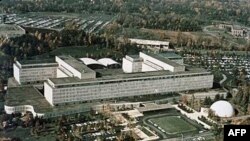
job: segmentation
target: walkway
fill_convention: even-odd
[[[210,31],[206,28],[213,27],[211,25],[209,26],[203,27],[203,32],[209,34],[209,35],[214,37],[218,39],[219,37],[220,39],[220,35],[216,35],[219,34],[221,32],[217,31]],[[232,44],[239,45],[239,43],[229,40],[225,40],[227,41],[231,44],[230,45]],[[217,34],[216,34],[216,33],[217,33]]]
[[[214,139],[214,134],[211,132],[203,132],[205,133],[201,133],[193,136],[184,136],[183,140],[182,137],[175,138],[165,139],[160,140],[163,141],[190,141],[197,140],[197,138],[202,137],[206,138],[205,139],[205,140],[209,140],[210,138],[210,140]]]
[[[227,76],[224,74],[222,74],[223,78],[219,83],[220,83],[221,86],[227,79]]]
[[[203,114],[194,110],[193,111],[192,109],[193,113],[188,113],[185,111],[179,108],[178,105],[173,105],[176,109],[180,111],[183,115],[185,115],[189,118],[196,121],[204,126],[204,128],[208,129],[212,129],[210,128],[212,127],[203,122],[198,119],[198,117],[205,116]]]
[[[227,80],[227,76],[224,74],[222,74],[223,78],[220,82],[219,82],[223,89],[227,92],[229,92],[229,90],[228,90],[223,86],[225,85],[221,85]]]

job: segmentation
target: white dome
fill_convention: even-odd
[[[221,100],[219,101],[218,101],[212,104],[210,108],[215,114],[216,115],[220,117],[232,117],[234,114],[234,109],[232,105],[228,102],[226,101]]]
[[[103,64],[91,58],[80,58],[80,59],[85,65],[89,65],[96,64],[103,65]]]
[[[97,61],[101,63],[105,66],[107,66],[115,64],[119,64],[119,63],[110,58],[103,58],[101,59],[100,59]]]

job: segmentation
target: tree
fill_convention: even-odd
[[[219,101],[221,98],[219,94],[216,94],[214,98],[214,102]]]
[[[173,98],[172,100],[173,104],[177,104],[177,102],[176,98]]]
[[[212,105],[213,102],[211,98],[209,96],[208,98],[208,105]]]
[[[218,127],[220,126],[216,124],[214,124],[212,129],[214,136],[215,134],[216,140],[220,140],[218,139],[222,137],[222,132],[223,134],[222,129],[223,128]]]
[[[232,98],[232,94],[229,92],[227,92],[226,97],[226,99],[231,99]]]
[[[181,101],[185,104],[187,105],[188,104],[188,100],[187,95],[183,95],[181,98]]]
[[[241,108],[242,106],[242,112],[243,110],[244,114],[246,114],[248,107],[249,102],[249,98],[250,92],[249,93],[250,89],[248,85],[247,87],[246,83],[243,87],[242,85],[243,96],[242,99],[240,103]]]
[[[194,108],[195,102],[195,98],[194,93],[191,98],[191,104],[190,102],[191,106],[190,104],[191,108]]]
[[[235,104],[238,104],[242,101],[243,97],[243,91],[241,87],[240,87],[238,92],[234,98],[233,101]]]
[[[209,105],[208,97],[206,96],[203,103],[205,105]]]

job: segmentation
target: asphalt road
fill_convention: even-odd
[[[184,136],[182,140],[182,137],[177,138],[163,139],[160,141],[183,141],[181,140],[186,141],[193,141],[193,140],[198,138],[199,137],[203,137],[206,139],[204,140],[213,139],[214,138],[214,134],[213,133],[208,131],[208,132],[201,133],[194,136],[185,136],[187,137]]]
[[[211,27],[213,26],[207,26],[203,28],[203,32],[208,34],[216,38],[219,38],[218,35],[214,34],[217,33],[221,33],[217,31],[210,31],[206,28]],[[228,40],[226,41],[231,43],[230,44],[229,46],[231,46],[231,44],[233,44],[240,45],[236,42],[234,42],[230,40]]]

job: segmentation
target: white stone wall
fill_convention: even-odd
[[[153,62],[154,63],[162,67],[163,68],[165,69],[163,70],[168,70],[172,72],[175,72],[175,70],[174,66],[172,66],[159,60],[152,57],[144,53],[140,52],[140,54],[139,54],[142,59],[143,57],[144,62],[147,61]],[[179,72],[179,69],[175,69],[178,70]]]
[[[211,88],[213,83],[213,75],[206,75],[204,76],[185,77],[175,78],[159,79],[143,80],[122,82],[103,84],[93,84],[85,86],[70,87],[62,88],[53,88],[53,104],[57,104],[62,103],[78,101],[85,101],[99,99],[113,98],[122,97],[135,96],[151,94],[170,92],[175,92],[189,90],[208,88]],[[47,91],[45,89],[45,94]]]
[[[70,77],[60,69],[58,67],[57,72],[57,78]]]
[[[18,112],[23,113],[23,114],[27,112],[25,111],[29,111],[30,112],[35,116],[41,117],[44,116],[44,113],[36,113],[32,105],[27,105],[13,106],[6,106],[5,104],[4,108],[6,113],[9,114],[15,113]]]
[[[58,57],[56,55],[56,61],[59,65],[59,68],[66,69],[67,69],[67,71],[71,72],[73,75],[74,76],[78,77],[80,80],[82,78],[81,73],[82,72],[80,72],[68,64]]]
[[[47,83],[49,82],[44,82],[44,96],[47,101],[52,105],[53,105],[53,91],[52,87]]]
[[[126,73],[131,73],[132,71],[133,63],[132,65],[133,62],[128,60],[125,58],[123,58],[122,67],[123,71]]]
[[[33,82],[46,80],[50,78],[55,78],[56,76],[56,71],[57,67],[43,67],[27,68],[20,68],[19,69],[18,64],[15,63],[13,66],[14,76],[15,80],[20,84],[29,82]]]
[[[158,71],[156,69],[144,63],[142,63],[142,72],[154,71]]]
[[[33,82],[37,81],[46,80],[50,78],[55,78],[56,76],[56,71],[57,67],[41,67],[37,68],[21,68],[19,72],[20,72],[20,78],[19,78],[21,83],[29,82]]]
[[[16,81],[20,84],[21,84],[20,79],[20,69],[16,66],[18,65],[14,63],[13,66],[14,77]]]

